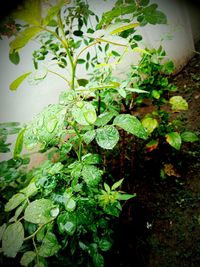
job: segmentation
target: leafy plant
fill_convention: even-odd
[[[135,113],[139,108],[144,110],[140,116],[142,123],[148,134],[148,138],[145,142],[145,149],[147,153],[158,150],[163,151],[163,147],[167,144],[172,147],[171,158],[172,161],[172,154],[181,149],[182,143],[199,141],[197,135],[184,129],[180,125],[177,115],[182,111],[188,111],[188,103],[183,97],[175,94],[176,90],[176,86],[170,82],[169,76],[174,70],[174,66],[172,61],[168,60],[162,61],[165,59],[166,53],[160,46],[158,49],[146,49],[146,53],[144,53],[142,58],[137,66],[132,66],[132,87],[148,92],[148,94],[141,93],[138,97],[136,94],[131,96],[131,100],[127,99],[126,106]],[[180,176],[173,170],[174,166],[170,163],[170,172],[169,169],[169,162],[162,162],[163,169],[161,171],[162,178],[166,175]],[[151,111],[145,112],[145,108],[150,107]]]
[[[22,266],[32,266],[39,267],[48,266],[48,257],[60,259],[60,263],[64,262],[66,266],[104,266],[104,253],[112,247],[112,230],[111,223],[115,217],[119,216],[122,209],[121,202],[133,198],[136,194],[126,194],[121,188],[123,179],[116,178],[113,186],[109,180],[102,160],[103,150],[111,150],[115,148],[120,138],[120,132],[124,131],[139,138],[147,140],[149,132],[137,117],[128,112],[124,112],[122,106],[126,106],[132,94],[146,94],[150,92],[145,88],[133,88],[130,84],[132,80],[132,76],[124,81],[112,76],[113,64],[119,64],[128,48],[137,51],[138,42],[143,38],[139,35],[135,34],[136,28],[147,24],[166,23],[166,16],[157,9],[157,4],[149,4],[149,1],[117,1],[112,10],[103,14],[101,20],[90,10],[87,1],[76,0],[72,3],[66,0],[60,0],[53,4],[48,1],[28,0],[11,15],[21,23],[15,37],[10,43],[10,59],[15,65],[20,61],[19,52],[30,40],[35,39],[41,44],[39,49],[33,52],[33,61],[35,70],[23,74],[10,84],[10,90],[17,90],[22,82],[26,79],[32,84],[37,84],[45,78],[49,72],[55,74],[66,81],[66,91],[61,93],[59,103],[49,105],[21,130],[16,141],[12,162],[17,162],[23,159],[22,153],[24,145],[27,150],[38,148],[41,153],[48,152],[49,159],[36,168],[15,177],[16,191],[11,195],[4,195],[7,201],[5,205],[6,219],[0,229],[2,241],[2,251],[6,257],[16,257],[19,252],[21,258],[20,262]],[[44,60],[56,63],[60,68],[69,70],[70,75],[66,76],[40,64]],[[91,70],[90,80],[78,76],[78,70],[79,64],[85,64],[86,70]],[[97,23],[95,27],[89,26],[91,16],[95,17]],[[124,52],[120,53],[115,50],[117,46],[124,48]],[[15,173],[7,162],[5,169]],[[3,150],[8,149],[3,138]],[[174,103],[178,105],[175,98]]]

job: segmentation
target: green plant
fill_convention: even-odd
[[[162,166],[161,173],[161,177],[170,176],[180,176],[170,160],[173,160],[172,154],[180,150],[183,142],[194,142],[199,140],[197,135],[183,127],[181,121],[177,116],[181,111],[188,111],[188,102],[181,96],[175,95],[176,90],[176,86],[170,82],[170,76],[174,70],[174,65],[172,61],[168,60],[164,61],[166,54],[162,47],[157,48],[159,49],[147,49],[137,66],[132,66],[133,71],[131,76],[132,80],[132,87],[149,93],[147,94],[142,93],[138,96],[136,95],[131,95],[131,99],[127,99],[126,106],[135,113],[140,109],[139,116],[148,134],[148,138],[145,142],[145,149],[147,153],[160,149],[161,153],[165,150],[166,157],[170,158],[166,162],[162,162]],[[172,150],[168,154],[164,148],[167,144],[171,146]],[[163,161],[164,157],[160,158]]]
[[[24,161],[22,150],[24,145],[28,150],[37,147],[41,153],[49,152],[49,159],[39,166],[14,178],[15,186],[15,193],[11,196],[5,194],[5,222],[0,229],[2,241],[2,252],[9,257],[15,257],[19,253],[21,257],[20,265],[37,267],[48,266],[48,257],[60,259],[59,264],[64,262],[65,266],[104,266],[103,254],[112,247],[112,230],[111,223],[114,217],[118,217],[122,208],[121,202],[133,198],[136,194],[127,194],[120,189],[123,179],[116,181],[112,184],[107,178],[102,159],[103,149],[112,150],[117,144],[120,137],[119,128],[142,139],[148,139],[148,134],[141,122],[134,115],[122,113],[122,107],[125,103],[124,99],[134,93],[147,93],[143,90],[129,87],[130,79],[122,81],[113,76],[111,58],[115,60],[114,64],[118,64],[129,47],[136,51],[137,43],[142,37],[136,34],[136,27],[148,24],[166,23],[166,16],[158,10],[156,4],[149,5],[149,1],[117,1],[112,10],[104,13],[101,20],[90,10],[87,2],[78,0],[73,3],[66,0],[57,1],[54,5],[48,1],[44,1],[41,6],[41,0],[30,0],[25,2],[23,6],[14,12],[13,17],[26,23],[19,25],[12,21],[16,37],[10,43],[10,59],[14,64],[18,64],[20,60],[19,52],[32,38],[36,39],[41,45],[39,49],[33,52],[34,71],[30,71],[17,78],[10,86],[10,90],[16,91],[21,83],[27,78],[31,84],[37,84],[45,78],[49,72],[55,74],[66,81],[66,90],[60,95],[59,104],[52,104],[47,107],[30,122],[22,128],[16,141],[13,156],[15,161]],[[61,68],[67,68],[70,74],[66,76],[40,64],[44,60],[53,61]],[[78,77],[78,64],[85,64],[85,68],[92,73],[89,80]],[[89,26],[90,15],[96,19],[97,23],[95,28]],[[124,48],[124,52],[120,54],[115,50],[116,45]],[[100,51],[102,57],[98,57],[94,47]],[[44,6],[46,11],[44,15]]]

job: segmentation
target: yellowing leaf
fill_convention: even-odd
[[[13,91],[17,90],[17,89],[20,85],[31,73],[32,72],[27,72],[29,73],[26,73],[20,76],[11,83],[9,88],[11,88],[9,89]]]
[[[147,130],[148,134],[151,134],[158,125],[158,123],[156,119],[152,118],[149,118],[147,117],[142,120],[142,124],[146,130]]]
[[[17,36],[10,44],[10,53],[12,54],[14,50],[15,52],[20,50],[22,48],[34,37],[40,32],[43,30],[39,27],[35,26],[32,27],[26,28],[24,31],[20,32]]]
[[[171,132],[167,134],[166,135],[166,141],[173,147],[177,150],[180,150],[181,144],[181,137],[179,133],[175,132]]]
[[[26,22],[31,25],[39,26],[41,23],[41,0],[28,0],[24,1],[24,6],[19,6],[17,10],[12,14],[14,18],[22,20]]]
[[[188,110],[188,104],[186,100],[181,96],[174,96],[170,98],[169,102],[172,106],[172,110],[177,111],[184,110]]]
[[[132,23],[130,24],[125,24],[117,28],[110,32],[110,34],[114,34],[112,35],[120,33],[126,30],[134,28],[140,25],[139,23]]]

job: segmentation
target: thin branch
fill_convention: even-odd
[[[49,72],[56,75],[65,80],[68,84],[70,87],[70,82],[62,75],[56,72],[49,69],[48,70]]]

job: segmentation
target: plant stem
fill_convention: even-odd
[[[77,154],[79,162],[80,160],[81,162],[82,152],[82,138],[75,124],[73,123],[69,124],[72,126],[77,135],[79,139],[79,150]]]
[[[57,16],[58,20],[58,23],[63,37],[63,41],[65,44],[65,49],[71,65],[71,89],[74,90],[74,85],[75,87],[74,83],[75,77],[75,66],[73,60],[73,58],[70,52],[68,42],[66,38],[63,25],[61,17],[61,12],[59,12]]]
[[[48,70],[49,72],[54,74],[60,77],[65,80],[68,84],[69,86],[70,84],[70,82],[62,75],[56,72],[49,69]]]
[[[74,61],[75,66],[77,63],[77,61],[81,54],[90,47],[95,45],[99,43],[100,42],[96,41],[92,43],[83,48],[77,55]]]
[[[32,238],[34,238],[34,237],[45,225],[46,224],[42,224],[42,225],[38,227],[38,228],[34,233],[29,236],[24,238],[24,241],[26,241]]]

